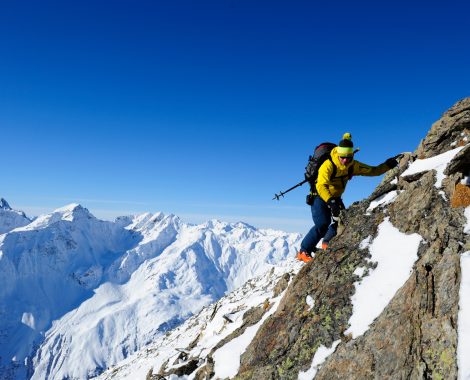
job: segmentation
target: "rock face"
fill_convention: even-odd
[[[452,208],[450,202],[456,186],[470,173],[469,151],[470,125],[470,97],[456,104],[435,123],[414,154],[409,154],[401,160],[400,166],[389,172],[370,198],[352,205],[343,215],[344,227],[339,235],[332,241],[328,250],[317,254],[314,260],[303,267],[291,283],[276,313],[268,318],[242,356],[238,379],[297,379],[300,374],[312,368],[312,359],[321,346],[330,347],[336,342],[336,349],[321,366],[316,368],[316,379],[456,379],[458,374],[457,359],[457,345],[460,274],[460,255],[469,249],[469,237],[463,233],[466,220],[463,207]],[[411,274],[382,311],[363,334],[354,336],[348,331],[353,310],[353,301],[358,282],[374,269],[374,263],[365,243],[377,237],[379,226],[387,220],[402,234],[419,234],[421,240]],[[465,146],[448,165],[445,178],[439,187],[437,170],[424,170],[409,176],[402,175],[410,164],[418,159],[431,158],[459,147]],[[394,201],[371,208],[373,202],[394,194]],[[308,306],[306,300],[309,296],[316,301],[313,307]],[[397,245],[396,254],[400,253]]]
[[[447,151],[450,143],[463,146],[469,142],[470,124],[470,96],[458,102],[453,106],[434,124],[426,137],[420,144],[416,152],[419,158],[428,158]]]

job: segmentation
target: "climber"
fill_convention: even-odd
[[[353,176],[378,176],[397,166],[398,162],[396,157],[389,158],[383,163],[374,167],[366,165],[353,159],[355,151],[350,133],[345,133],[338,146],[332,149],[329,157],[323,162],[318,170],[318,177],[315,185],[310,194],[311,200],[311,211],[314,224],[302,241],[300,250],[297,254],[297,259],[306,262],[312,261],[312,255],[316,250],[317,243],[323,238],[322,245],[323,250],[327,248],[329,242],[336,234],[340,213],[345,207],[343,202],[341,196],[345,190],[347,183]]]

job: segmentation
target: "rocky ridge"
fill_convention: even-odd
[[[221,367],[224,373],[231,373],[236,374],[236,361],[231,359],[239,356],[242,349],[236,346],[229,348],[230,354],[229,360],[224,361],[220,359],[219,349],[227,347],[227,343],[232,344],[246,333],[248,328],[254,328],[262,323],[262,318],[275,310],[283,293],[294,275],[300,270],[302,263],[289,259],[261,276],[249,280],[242,286],[223,297],[215,303],[204,308],[201,312],[187,320],[180,326],[148,345],[142,350],[136,353],[101,375],[98,379],[116,380],[121,379],[139,378],[156,379],[192,378],[202,379],[214,377],[219,378]],[[227,365],[235,368],[227,369]]]
[[[466,98],[455,105],[436,123],[414,153],[405,155],[397,168],[387,174],[380,185],[368,199],[354,204],[343,214],[344,227],[339,235],[332,241],[329,249],[317,255],[313,261],[304,267],[294,279],[277,311],[261,328],[241,359],[238,379],[297,379],[299,374],[311,367],[313,357],[320,346],[331,347],[334,342],[340,341],[336,349],[318,369],[315,379],[445,379],[455,379],[458,375],[457,357],[460,268],[460,255],[470,249],[468,235],[464,234],[465,216],[463,207],[453,209],[450,205],[456,185],[469,175],[470,98]],[[423,239],[418,250],[418,258],[408,279],[364,334],[354,339],[347,331],[353,310],[352,299],[355,293],[355,285],[360,279],[357,273],[358,268],[374,269],[367,249],[363,249],[361,243],[377,235],[378,227],[387,218],[403,234],[418,233]],[[463,147],[447,167],[441,189],[436,183],[437,170],[425,170],[410,176],[403,175],[409,165],[419,159],[431,158],[459,147]],[[397,195],[392,203],[367,211],[372,202],[395,191]],[[316,300],[314,309],[308,309],[305,300],[309,296]]]

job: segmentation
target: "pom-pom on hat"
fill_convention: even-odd
[[[352,141],[352,137],[350,133],[345,133],[337,148],[337,152],[340,157],[353,157],[354,153],[354,146]]]

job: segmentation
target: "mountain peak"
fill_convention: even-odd
[[[4,198],[0,198],[0,235],[11,231],[14,229],[27,225],[32,221],[21,211],[13,210],[8,203]]]
[[[84,218],[88,219],[93,218],[93,217],[89,211],[89,210],[77,203],[72,203],[70,204],[65,206],[57,209],[52,213],[55,213],[62,214],[62,220],[66,220],[70,221],[77,220],[77,218]]]
[[[419,145],[415,153],[420,159],[433,157],[446,152],[457,147],[467,145],[470,141],[470,96],[459,101],[443,114],[441,118],[434,123],[426,136]]]
[[[80,204],[76,203],[71,203],[71,204],[55,209],[54,212],[60,212],[58,213],[68,212],[72,212],[76,210],[82,210],[84,209]]]
[[[11,210],[12,210],[10,206],[7,201],[3,198],[0,198],[0,209]]]

